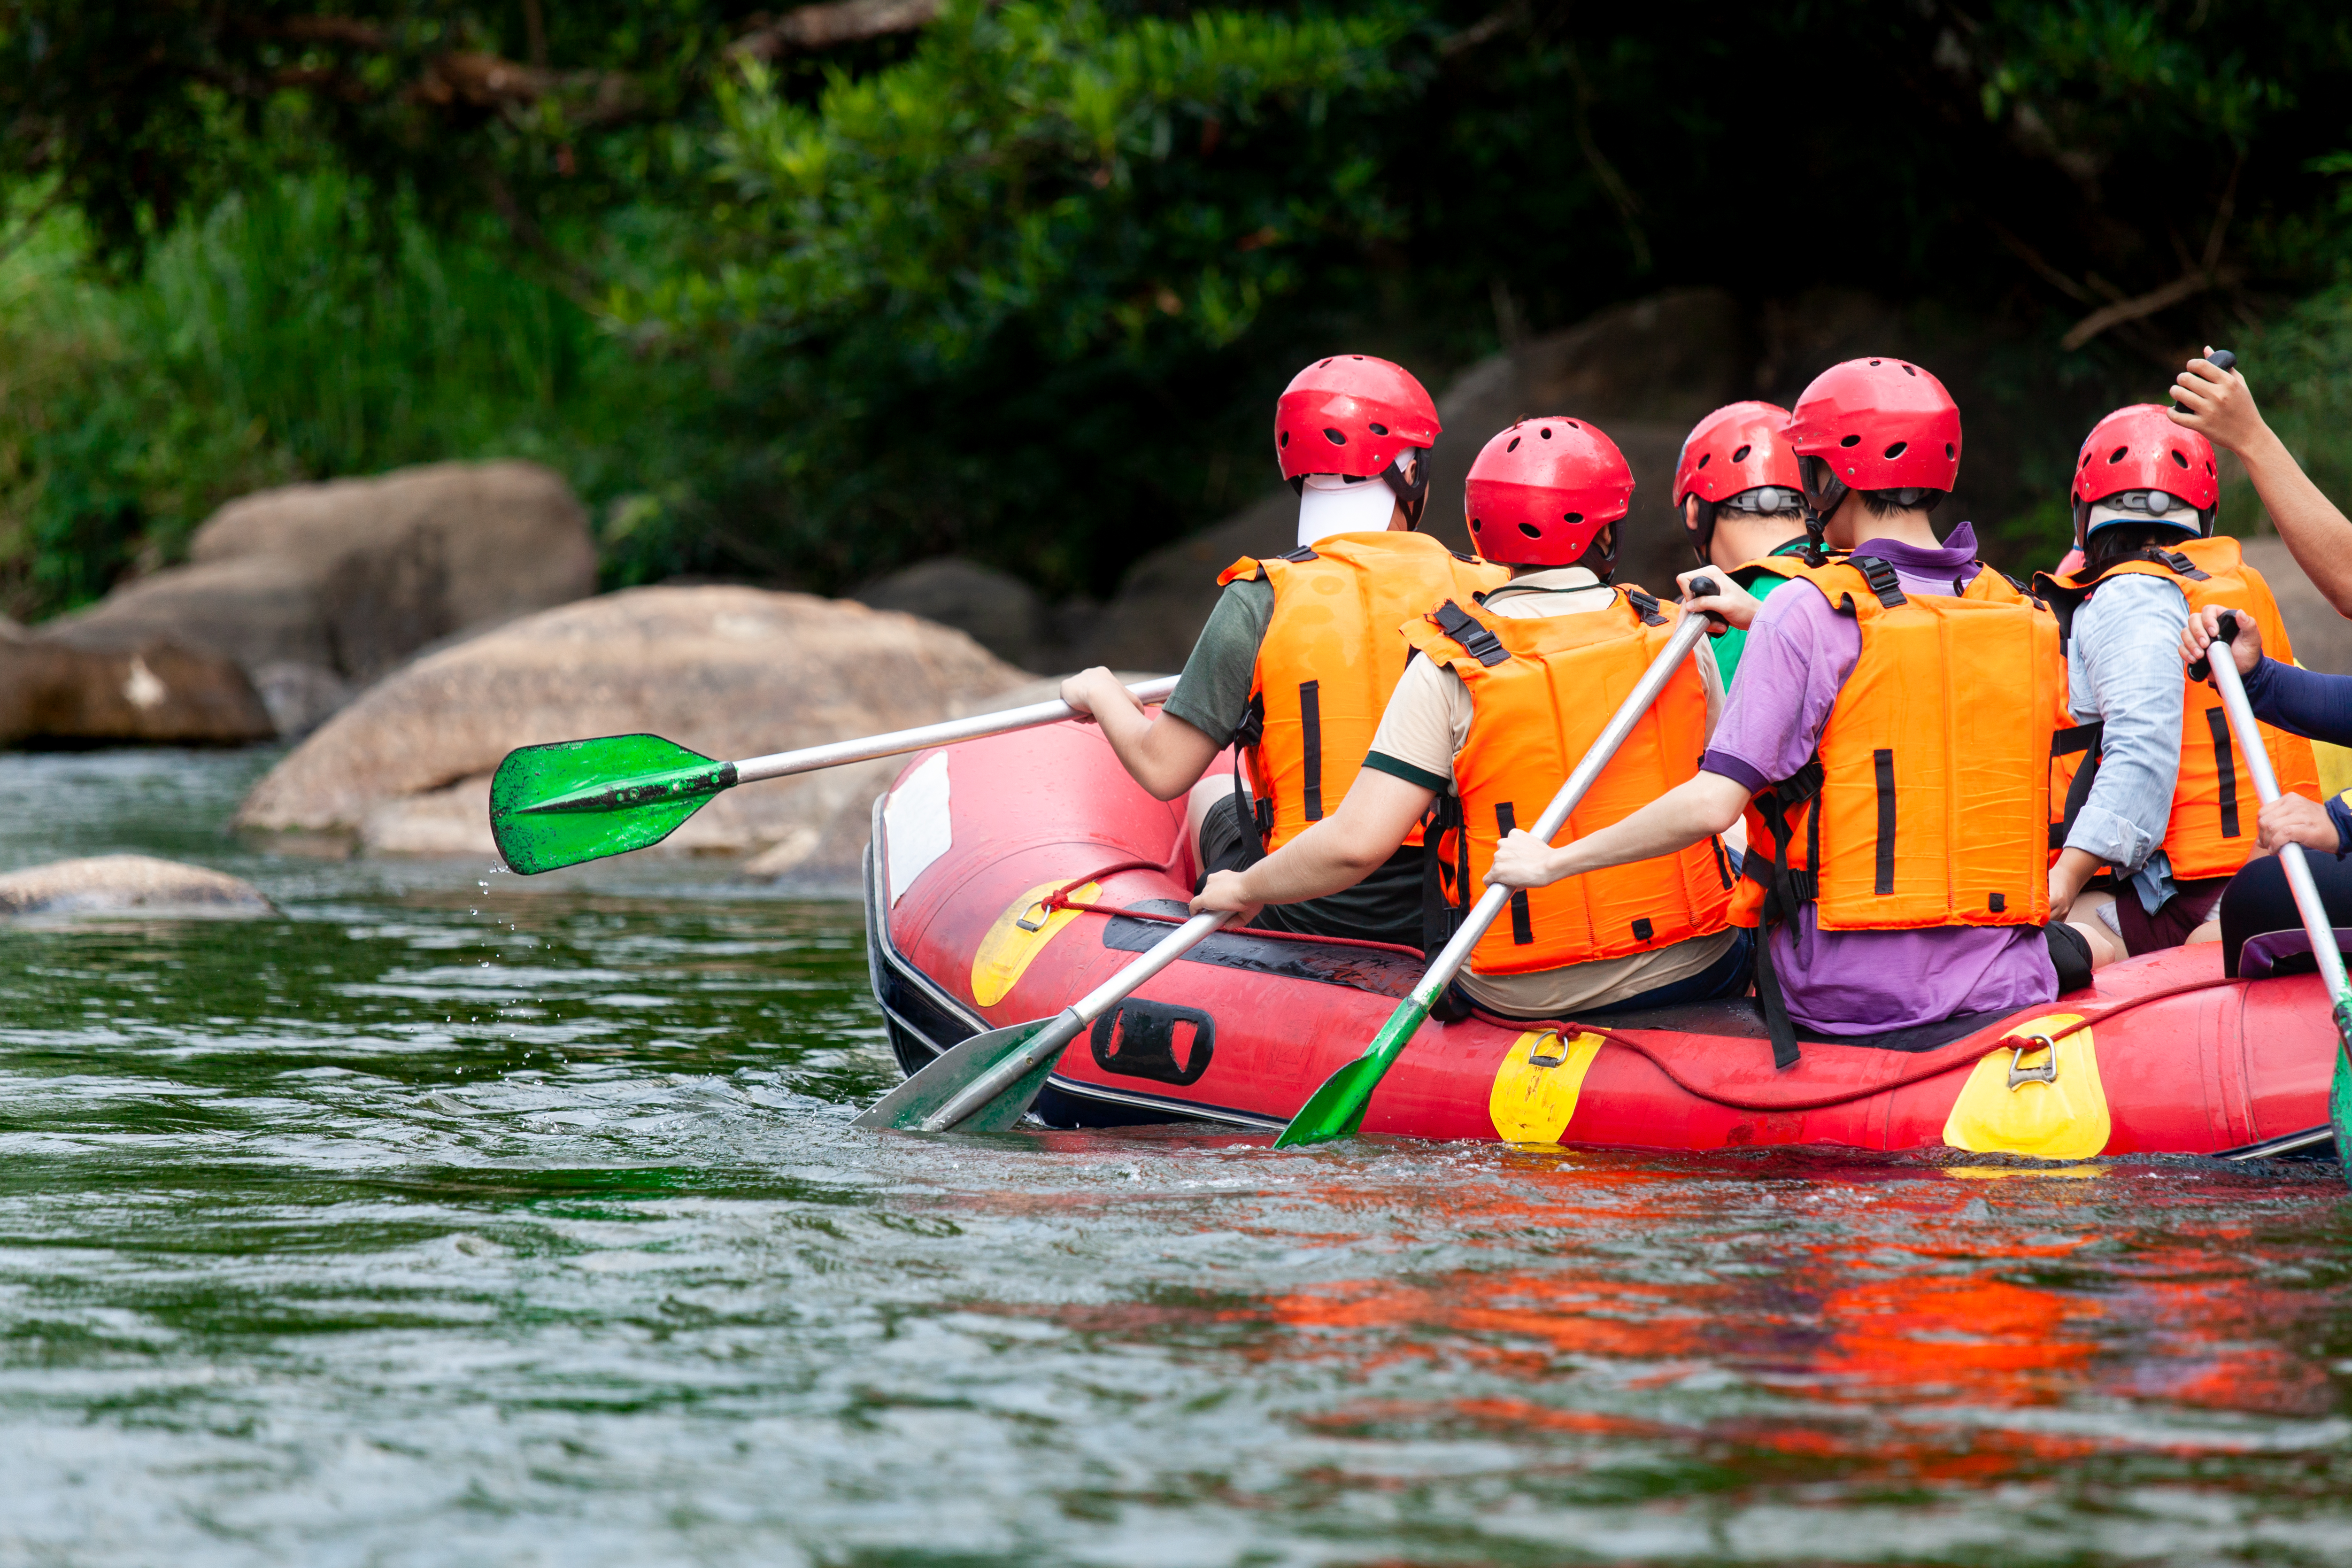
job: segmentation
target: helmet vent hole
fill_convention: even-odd
[[[1570,427],[1574,428],[1582,428],[1579,422],[1571,419],[1562,421]]]
[[[1539,437],[1544,439],[1550,439],[1553,433],[1549,426],[1539,427],[1538,432]]]
[[[1524,535],[1532,540],[1539,540],[1542,536],[1542,531],[1535,525],[1528,523],[1523,522],[1517,525],[1519,530]]]
[[[1521,437],[1514,437],[1507,446],[1506,452],[1515,451],[1520,443]]]
[[[1843,437],[1840,442],[1841,447],[1852,447],[1859,444],[1861,438],[1858,434],[1851,434]]]
[[[1323,433],[1328,440],[1336,446],[1344,446],[1346,442],[1346,437],[1339,430],[1333,428],[1326,428]]]
[[[1284,431],[1279,433],[1278,441],[1278,447],[1286,449],[1289,438],[1289,432]]]
[[[1901,367],[1906,374],[1916,377],[1918,374],[1915,367],[1906,363]]]
[[[1887,460],[1892,460],[1901,456],[1907,447],[1907,442],[1898,441],[1886,448],[1883,455],[1884,458]]]
[[[1947,459],[1955,458],[1957,455],[1956,444],[1947,442],[1946,448]]]
[[[2127,454],[2128,447],[2117,447],[2109,456],[2107,462],[2111,465],[2120,463]]]
[[[1735,450],[1730,460],[1736,463],[1745,462],[1752,451],[1752,445],[1743,445]],[[1701,467],[1705,466],[1704,458]]]
[[[1697,469],[1704,469],[1711,460],[1712,453],[1703,455],[1697,466]]]
[[[1571,511],[1563,513],[1563,521],[1571,526],[1580,525],[1584,520],[1584,514]]]
[[[1483,527],[1482,521],[1475,517],[1469,520],[1469,530],[1475,533],[1481,531]]]
[[[1390,434],[1389,428],[1384,425],[1377,423],[1372,423],[1368,426],[1370,433],[1376,436],[1385,436]]]
[[[2186,469],[2190,467],[2189,460],[2179,449],[2174,448],[2168,454],[2172,459],[2179,468]]]

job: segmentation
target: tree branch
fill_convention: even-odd
[[[801,5],[770,24],[744,35],[731,46],[729,52],[740,58],[770,61],[786,53],[818,51],[839,45],[920,29],[938,16],[941,0],[836,0],[833,3]]]

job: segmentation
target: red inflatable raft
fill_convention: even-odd
[[[2225,980],[2215,943],[2133,960],[2102,972],[2095,987],[2044,1006],[1859,1043],[1808,1041],[1795,1068],[1777,1071],[1752,1002],[1718,1003],[1531,1026],[1483,1016],[1424,1026],[1370,1100],[1366,1133],[1694,1151],[1809,1143],[1882,1152],[1948,1147],[2065,1159],[2148,1151],[2248,1156],[2324,1149],[2336,1040],[2315,973]],[[872,980],[901,1067],[910,1072],[971,1033],[1056,1013],[1148,948],[1181,916],[1194,878],[1182,832],[1182,802],[1159,803],[1132,784],[1094,728],[1062,723],[916,754],[876,809],[866,889]],[[1036,1109],[1054,1126],[1100,1126],[1186,1120],[1278,1130],[1333,1069],[1360,1053],[1423,971],[1420,953],[1389,946],[1244,931],[1214,934],[1070,1047]]]

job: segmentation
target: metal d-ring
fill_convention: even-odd
[[[1054,911],[1045,900],[1039,900],[1025,907],[1024,913],[1017,917],[1013,922],[1018,929],[1034,933],[1042,931],[1050,921]],[[1039,910],[1044,911],[1043,916],[1037,922],[1032,923],[1026,917],[1025,910]]]
[[[2012,1059],[2008,1071],[2008,1087],[2012,1092],[2024,1083],[2034,1082],[2054,1085],[2058,1076],[2058,1062],[2056,1042],[2045,1033],[2012,1037],[2013,1049]],[[2023,1056],[2030,1050],[2038,1048],[2049,1051],[2048,1059],[2042,1067],[2028,1068],[2021,1066]]]
[[[1525,1065],[1534,1068],[1549,1068],[1564,1064],[1568,1055],[1567,1044],[1558,1030],[1547,1029],[1539,1033]],[[1542,1055],[1542,1043],[1547,1037],[1556,1043],[1558,1055]]]

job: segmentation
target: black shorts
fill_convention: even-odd
[[[1420,950],[1423,942],[1422,905],[1424,856],[1421,847],[1406,846],[1354,887],[1326,897],[1286,905],[1267,905],[1253,923],[1258,929],[1386,942]],[[1245,869],[1264,858],[1265,852],[1253,825],[1246,822],[1240,795],[1229,795],[1203,814],[1199,845],[1203,883],[1209,871]]]

